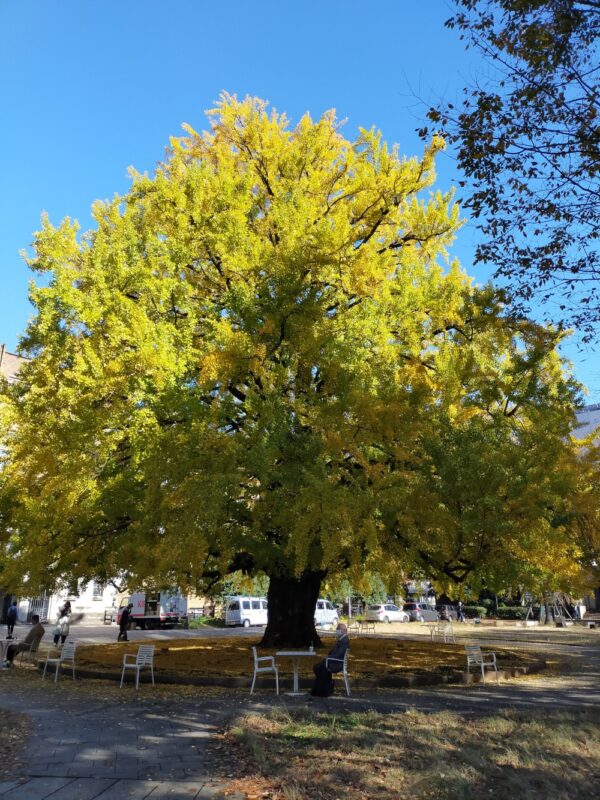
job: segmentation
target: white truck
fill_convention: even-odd
[[[134,606],[131,610],[130,623],[142,629],[153,629],[175,625],[187,618],[187,598],[175,591],[165,591],[161,592],[135,592],[121,600],[117,615],[116,624],[120,624],[121,615],[123,610],[130,602]]]

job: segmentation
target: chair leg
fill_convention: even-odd
[[[46,671],[48,663],[47,659],[44,665],[44,668],[42,676],[42,679],[45,679]]]
[[[121,689],[123,686],[124,677],[125,671],[125,666],[123,666],[121,678],[120,687]]]
[[[276,689],[276,693],[277,695],[279,694],[279,690],[278,671],[276,667],[275,672]]]
[[[54,682],[57,683],[59,671],[60,663],[61,662],[57,660],[55,673],[55,677]]]
[[[343,674],[345,684],[346,692],[347,696],[349,697],[351,693],[350,692],[348,676],[346,672],[344,672],[344,676]]]
[[[151,663],[150,667],[152,684],[153,686],[155,685],[153,669],[153,665]]]
[[[250,694],[253,694],[256,678],[256,676],[257,674],[255,670],[252,683],[250,691]]]
[[[136,669],[136,680],[135,682],[136,690],[139,690],[139,684],[140,670],[138,666]]]

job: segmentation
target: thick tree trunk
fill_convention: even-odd
[[[297,578],[288,576],[270,576],[268,595],[268,623],[260,646],[267,647],[306,647],[321,644],[315,629],[314,616],[321,583],[326,573],[319,571],[306,571]]]

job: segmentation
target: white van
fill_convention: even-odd
[[[225,619],[226,625],[231,626],[241,625],[245,627],[254,626],[266,626],[268,621],[267,616],[267,599],[263,597],[231,596],[226,598],[225,609]]]
[[[327,627],[331,626],[334,628],[337,626],[339,619],[338,613],[336,609],[330,601],[323,599],[318,599],[315,610],[314,621],[316,626],[321,627]]]

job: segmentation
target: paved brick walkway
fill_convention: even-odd
[[[0,719],[2,708],[26,712],[32,720],[33,730],[22,757],[27,761],[12,780],[0,781],[0,797],[4,800],[118,800],[150,798],[154,800],[186,798],[199,800],[222,797],[223,784],[216,775],[224,771],[217,751],[210,747],[217,729],[231,711],[234,697],[231,693],[210,697],[199,695],[198,702],[156,699],[150,686],[142,686],[138,695],[132,687],[123,688],[121,697],[111,698],[118,693],[109,686],[110,699],[106,702],[98,701],[93,694],[72,691],[67,678],[57,687],[30,671],[16,668],[9,673],[3,672],[0,678]]]

